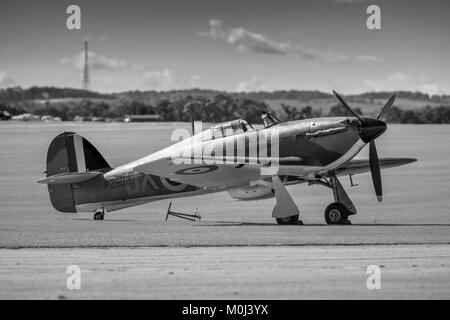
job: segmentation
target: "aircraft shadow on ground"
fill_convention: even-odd
[[[275,223],[270,223],[248,222],[239,222],[211,221],[210,223],[204,222],[202,224],[198,224],[198,226],[209,227],[230,226],[263,226],[284,227],[278,225]],[[365,226],[384,227],[388,226],[403,227],[417,227],[415,226],[422,227],[420,226],[427,227],[433,226],[446,227],[450,227],[450,224],[393,224],[379,223],[381,224],[373,223],[368,223],[366,224],[362,223],[357,224],[345,225],[336,225],[340,227],[343,226],[353,227],[351,226]],[[329,226],[326,224],[319,224],[315,223],[311,224],[306,223],[302,225],[294,225],[300,227],[318,227]]]
[[[186,222],[186,224],[190,224],[194,226],[207,227],[227,227],[252,226],[262,226],[283,227],[274,222],[252,222],[230,221],[204,221],[204,220],[200,223],[194,223]],[[358,226],[389,227],[389,226],[396,227],[450,227],[450,224],[424,223],[423,224],[419,223],[412,224],[398,223],[399,224],[391,223],[353,223],[350,225],[336,225],[340,227],[343,226],[353,227],[351,226]],[[92,221],[96,223],[102,223],[109,222],[107,223],[118,222],[135,222],[141,220],[123,219],[116,219],[110,220],[106,219],[102,221],[95,221],[91,218],[78,218],[72,220],[77,221]],[[300,227],[318,227],[329,226],[323,222],[322,224],[318,223],[305,223],[302,225],[294,225]],[[170,225],[170,221],[166,223]]]
[[[75,219],[72,220],[76,221],[90,221],[102,223],[105,222],[134,222],[139,220],[122,219],[118,219],[110,220],[106,219],[101,221],[96,221],[91,218],[79,218]]]

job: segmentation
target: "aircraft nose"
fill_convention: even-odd
[[[362,140],[366,143],[370,142],[378,137],[383,133],[384,133],[387,127],[385,122],[377,119],[367,118],[363,118],[364,122],[360,124],[359,129],[359,134]]]

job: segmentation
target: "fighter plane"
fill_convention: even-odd
[[[377,199],[382,200],[382,184],[380,170],[403,165],[417,161],[413,158],[378,158],[375,140],[388,128],[382,119],[389,111],[395,100],[395,95],[389,99],[376,118],[361,116],[352,109],[339,94],[333,91],[337,98],[353,116],[347,117],[328,117],[282,122],[269,113],[263,114],[264,127],[254,128],[248,121],[241,119],[213,125],[208,129],[135,161],[113,168],[108,163],[96,148],[82,136],[72,132],[62,132],[50,144],[47,155],[46,177],[37,182],[47,184],[51,202],[54,208],[61,212],[92,212],[95,220],[104,220],[105,213],[163,199],[191,196],[208,193],[226,191],[237,200],[255,200],[275,197],[272,215],[280,225],[302,224],[299,211],[287,189],[287,185],[303,183],[323,185],[331,190],[334,200],[325,210],[324,215],[327,224],[350,224],[349,216],[356,214],[357,210],[340,182],[339,177],[370,172]],[[353,159],[368,143],[369,159]],[[268,143],[265,147],[260,142]]]

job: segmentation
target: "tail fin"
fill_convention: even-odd
[[[54,138],[50,145],[47,153],[46,174],[48,178],[52,176],[71,173],[82,173],[92,171],[96,171],[105,172],[111,170],[110,166],[104,158],[99,152],[91,143],[81,136],[72,132],[64,132]],[[63,212],[76,212],[72,187],[72,183],[64,183],[52,184],[49,182],[48,187],[51,203],[56,210]]]
[[[54,138],[49,147],[47,155],[47,177],[58,174],[72,172],[83,172],[95,170],[105,171],[112,168],[111,167],[95,147],[87,140],[78,134],[71,132],[64,132]]]

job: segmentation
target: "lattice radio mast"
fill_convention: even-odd
[[[89,73],[88,54],[88,41],[85,41],[84,44],[85,49],[84,54],[84,66],[83,81],[82,88],[85,90],[90,90],[90,82]]]

